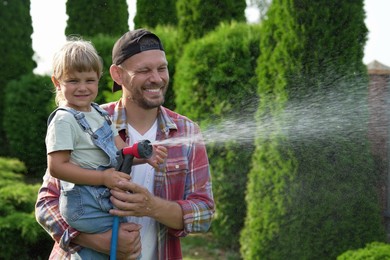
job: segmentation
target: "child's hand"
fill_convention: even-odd
[[[118,183],[121,181],[128,181],[131,179],[130,175],[122,172],[117,171],[113,168],[110,168],[103,171],[103,182],[105,186],[111,189],[112,189],[116,188]]]
[[[147,164],[148,163],[155,168],[158,168],[158,164],[163,163],[164,161],[167,157],[167,148],[164,146],[153,146],[153,152],[152,157],[146,160]]]

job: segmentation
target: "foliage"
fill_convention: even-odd
[[[208,120],[214,120],[218,117],[231,116],[235,109],[241,108],[239,114],[246,109],[252,110],[248,103],[248,96],[256,100],[256,77],[254,73],[254,69],[256,65],[256,59],[259,55],[258,46],[259,40],[258,25],[249,25],[241,23],[234,23],[232,24],[222,24],[213,32],[201,39],[195,40],[188,44],[184,50],[183,53],[176,66],[175,83],[174,88],[176,96],[177,111],[185,114],[189,117],[206,124]],[[191,93],[190,97],[187,93]]]
[[[179,45],[177,29],[171,26],[158,26],[150,31],[154,33],[159,36],[159,37],[162,42],[168,63],[168,67],[170,78],[169,87],[165,96],[164,106],[172,110],[176,109],[175,100],[175,94],[173,86],[174,86],[174,77],[176,65],[178,59],[179,54],[179,50],[178,43]]]
[[[230,131],[237,131],[240,127],[245,127],[248,122],[252,122],[257,103],[255,65],[256,67],[256,59],[259,55],[259,46],[260,38],[258,25],[252,26],[242,23],[234,23],[229,25],[223,24],[214,31],[202,38],[191,42],[185,47],[183,54],[177,65],[174,88],[176,99],[177,111],[200,123],[206,134],[209,130],[219,132],[219,125],[231,121]],[[208,149],[213,180],[213,189],[216,202],[216,218],[213,222],[212,230],[215,237],[222,246],[238,249],[239,245],[237,235],[242,227],[246,210],[244,198],[246,183],[246,177],[250,167],[250,158],[253,148],[253,139],[249,136],[245,143],[234,140],[222,140],[222,145],[209,145]],[[205,141],[215,141],[219,140],[209,140]]]
[[[367,137],[367,74],[362,60],[367,31],[364,22],[363,1],[345,2],[335,0],[308,1],[274,0],[268,11],[268,19],[263,22],[257,72],[259,81],[258,94],[261,98],[257,115],[258,126],[267,126],[269,131],[259,132],[248,182],[247,195],[248,211],[241,237],[241,251],[244,259],[331,259],[350,248],[358,248],[371,241],[381,241],[385,240],[377,188],[380,176],[369,149]]]
[[[28,185],[23,182],[23,176],[20,174],[26,172],[26,168],[23,163],[15,159],[0,158],[0,239],[3,243],[0,243],[0,259],[47,259],[52,245],[50,237],[46,235],[44,231],[35,220],[34,208],[37,192],[40,185]]]
[[[67,25],[65,31],[65,35],[80,35],[85,38],[94,36],[99,34],[103,34],[118,37],[129,30],[128,21],[129,17],[127,1],[125,0],[110,0],[112,1],[100,0],[91,1],[85,0],[66,0],[66,12],[69,18],[67,21]]]
[[[0,72],[0,155],[7,155],[8,151],[8,145],[4,129],[2,125],[5,115],[4,101],[6,92],[5,87],[10,80],[16,79],[26,73],[31,73],[36,66],[33,56],[34,52],[33,51],[31,37],[33,31],[32,22],[30,14],[30,0],[26,1],[2,1],[0,4],[0,31],[2,32],[0,38],[0,56],[2,57],[0,61],[0,67],[2,68]]]
[[[207,0],[209,1],[189,0],[177,0],[176,6],[178,21],[178,28],[179,38],[183,45],[184,44],[190,42],[191,40],[200,38],[215,28],[222,22],[232,22],[230,21],[242,22],[246,21],[245,14],[246,4],[246,0],[221,0],[215,1]]]
[[[155,1],[153,0],[137,0],[136,3],[136,14],[134,18],[134,28],[138,28],[145,27],[154,28],[158,26],[175,26],[177,25],[176,4],[176,0]]]
[[[99,82],[99,90],[97,98],[95,100],[96,103],[101,104],[111,101],[114,101],[119,99],[121,95],[121,91],[114,93],[112,91],[113,81],[110,74],[109,70],[112,63],[112,49],[118,37],[114,37],[101,34],[98,34],[91,38],[91,40],[103,61],[103,73],[101,78]]]
[[[181,245],[183,256],[183,260],[213,260],[217,259],[234,260],[240,259],[239,252],[231,250],[227,250],[219,247],[211,233],[202,233],[198,234],[191,234],[185,237],[181,238]]]
[[[369,243],[363,248],[358,249],[354,250],[349,250],[343,253],[339,256],[338,255],[337,260],[364,260],[369,259],[373,260],[390,259],[390,245],[386,243],[380,242],[371,242],[373,243]]]
[[[47,117],[54,108],[54,98],[52,94],[52,84],[48,76],[41,76],[30,74],[26,74],[19,80],[12,81],[7,85],[6,92],[4,110],[7,116],[4,119],[4,127],[10,146],[10,151],[9,156],[17,158],[24,162],[32,175],[39,176],[43,174],[46,167],[46,157],[45,138],[47,126]]]

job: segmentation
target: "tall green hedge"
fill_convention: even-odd
[[[24,162],[29,170],[29,174],[37,176],[42,176],[46,167],[46,155],[45,138],[47,126],[46,122],[49,114],[54,108],[54,103],[53,88],[50,77],[30,74],[26,74],[19,80],[12,81],[7,85],[4,109],[6,116],[4,119],[4,129],[10,144],[10,152],[8,156],[17,158]]]
[[[101,34],[118,37],[129,30],[128,20],[129,20],[128,6],[126,0],[113,0],[109,1],[103,0],[96,0],[92,1],[84,0],[66,0],[66,12],[68,16],[67,25],[65,31],[65,35],[80,35],[84,37],[89,36],[89,37]]]
[[[202,38],[191,42],[186,46],[176,68],[174,87],[176,98],[176,110],[199,123],[204,131],[204,135],[207,145],[213,180],[213,188],[216,205],[216,216],[212,226],[212,231],[220,244],[229,248],[238,249],[239,245],[237,234],[241,231],[246,210],[244,198],[247,176],[250,166],[250,159],[253,149],[252,125],[257,105],[256,87],[257,83],[255,74],[256,60],[259,55],[259,47],[260,37],[258,25],[253,26],[242,23],[234,23],[232,24],[223,24],[214,31]]]
[[[8,155],[8,142],[3,127],[3,121],[6,116],[4,106],[4,101],[6,92],[5,87],[10,80],[18,79],[22,74],[31,73],[36,66],[33,56],[34,52],[32,46],[32,41],[31,36],[33,32],[32,21],[30,13],[30,0],[26,1],[2,1],[0,4],[0,29],[1,33],[0,38],[0,57],[1,55],[0,64],[1,69],[0,72],[0,155]]]
[[[163,1],[147,0],[137,0],[136,3],[136,14],[134,18],[134,28],[148,27],[151,28],[157,27],[158,25],[163,26],[177,26],[176,1],[178,0],[167,0]]]
[[[363,0],[350,2],[331,0],[308,1],[274,0],[268,11],[268,19],[264,21],[261,33],[260,55],[257,70],[259,82],[258,93],[261,98],[257,115],[258,124],[260,129],[253,158],[253,167],[249,175],[247,194],[248,212],[241,238],[241,251],[244,259],[332,259],[348,249],[361,247],[371,241],[383,241],[385,237],[377,188],[380,177],[369,148],[367,137],[367,71],[362,61],[367,32],[364,22]]]
[[[243,22],[247,19],[245,18],[246,0],[209,0],[205,1],[193,0],[177,0],[176,4],[178,21],[178,30],[180,41],[184,44],[189,42],[194,39],[200,38],[215,28],[222,22],[231,22],[229,21]]]

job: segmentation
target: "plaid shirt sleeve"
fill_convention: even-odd
[[[165,184],[161,185],[166,189],[159,195],[163,198],[177,202],[182,207],[184,228],[183,230],[177,230],[169,229],[170,234],[178,237],[185,236],[189,233],[196,232],[207,232],[211,225],[215,209],[209,163],[205,144],[201,141],[203,138],[199,126],[187,118],[168,110],[163,110],[165,117],[162,121],[168,122],[170,117],[176,128],[175,132],[171,130],[168,138],[183,137],[198,137],[197,141],[193,141],[186,145],[173,146],[169,147],[168,155],[169,159],[166,166],[167,171]],[[161,190],[157,181],[157,190]],[[180,172],[185,172],[185,174],[177,174]]]
[[[189,172],[186,179],[185,192],[185,199],[177,201],[182,208],[185,228],[184,229],[184,233],[200,232],[207,232],[210,228],[214,212],[214,204],[208,158],[206,148],[203,144],[194,144],[190,149],[188,158]]]
[[[38,222],[55,241],[55,245],[51,257],[53,257],[53,253],[57,254],[58,258],[62,257],[71,253],[78,251],[81,247],[71,243],[71,240],[76,237],[79,233],[78,231],[70,227],[61,216],[59,209],[60,184],[59,179],[53,178],[47,171],[43,179],[43,183],[38,192],[37,201],[35,207],[35,214]]]

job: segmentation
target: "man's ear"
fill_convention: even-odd
[[[110,67],[110,74],[112,79],[119,85],[123,84],[122,83],[122,78],[119,66],[118,66],[114,64],[113,63]]]

